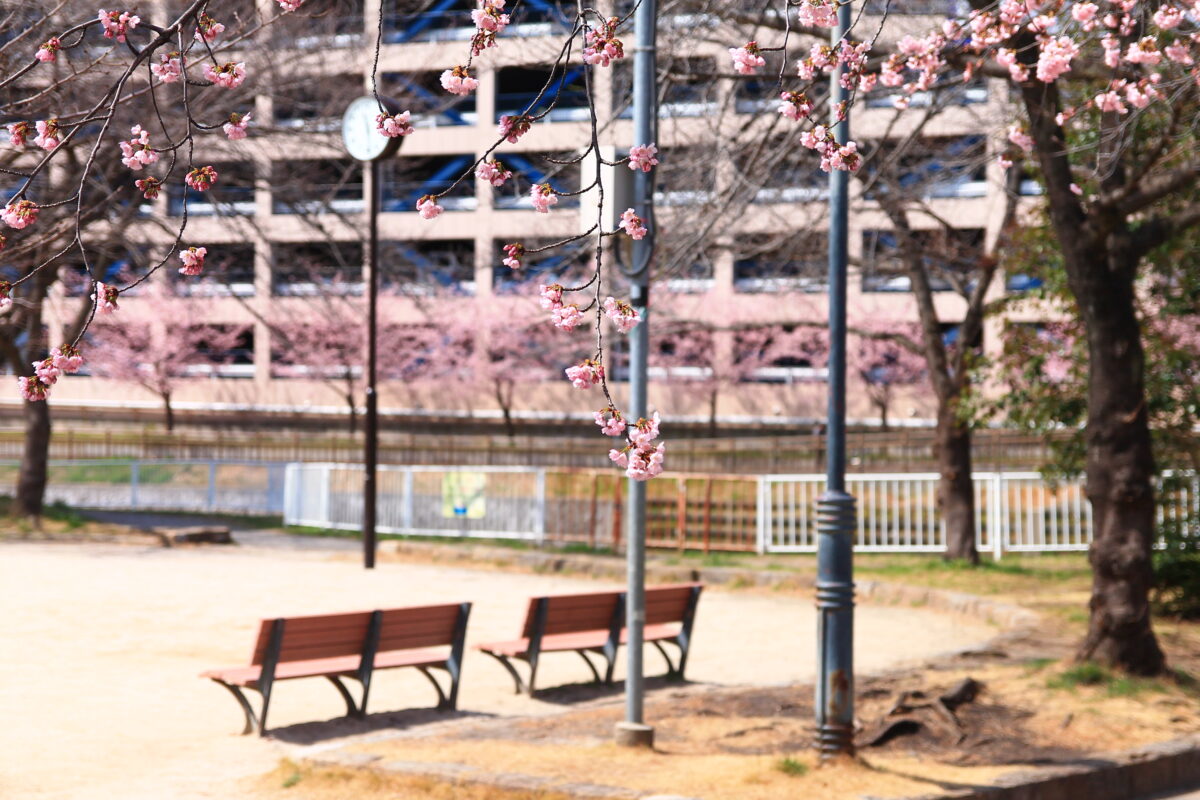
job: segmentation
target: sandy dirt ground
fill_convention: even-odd
[[[363,722],[329,722],[345,711],[335,691],[320,679],[279,683],[271,705],[271,739],[239,736],[242,714],[224,689],[196,676],[205,668],[246,664],[259,618],[469,600],[475,602],[467,644],[517,636],[529,594],[587,590],[610,586],[582,579],[385,562],[372,572],[363,571],[354,554],[254,548],[166,549],[108,545],[0,543],[0,714],[0,798],[16,800],[189,800],[246,797],[246,779],[274,769],[283,757],[295,757],[388,727],[419,725],[445,716],[419,710],[436,700],[424,677],[410,669],[378,673],[372,688],[371,716]],[[773,685],[813,679],[815,618],[810,594],[707,591],[700,601],[688,680],[723,685]],[[859,671],[870,672],[984,643],[997,629],[919,608],[862,606],[855,620]],[[517,696],[505,671],[488,657],[471,652],[465,662],[460,704],[461,714],[548,714],[563,710],[562,702]],[[539,686],[582,682],[590,676],[578,658],[563,655],[542,661]],[[651,649],[646,656],[648,672],[662,670],[661,658]]]

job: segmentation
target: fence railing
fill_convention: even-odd
[[[74,460],[49,463],[45,501],[49,504],[60,502],[75,508],[120,510],[165,511],[267,515],[283,513],[285,463],[222,462],[210,460],[180,461],[126,461]],[[19,467],[18,462],[0,462],[0,483],[14,485]]]
[[[621,545],[624,479],[618,472],[516,467],[412,467],[380,467],[378,529],[382,533],[470,538],[506,538],[617,549]],[[655,548],[772,553],[804,553],[817,551],[816,503],[824,488],[824,476],[810,474],[746,476],[682,474],[648,483],[647,545]],[[1080,479],[1047,482],[1036,472],[974,474],[977,548],[999,559],[1004,552],[1057,552],[1086,550],[1091,540],[1092,516]],[[847,475],[847,489],[858,499],[856,550],[868,552],[939,552],[945,549],[945,527],[936,502],[938,476],[933,472]],[[285,523],[356,531],[361,526],[361,467],[343,464],[290,464],[286,476]],[[1179,475],[1160,496],[1159,521],[1182,521],[1191,526],[1190,535],[1200,536],[1200,480],[1194,475]]]

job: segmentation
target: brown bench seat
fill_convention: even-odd
[[[372,676],[379,669],[415,667],[431,681],[439,697],[438,708],[455,709],[461,669],[466,627],[471,603],[262,620],[249,665],[210,670],[200,674],[224,686],[234,695],[245,715],[244,734],[256,730],[263,736],[274,682],[284,680],[323,676],[335,686],[347,706],[347,715],[362,716],[366,711]],[[256,714],[242,689],[258,691],[262,697],[261,712]],[[349,678],[361,683],[360,700],[356,702],[343,680]],[[449,686],[445,691],[430,669],[444,670],[449,676]]]
[[[477,645],[477,649],[497,659],[513,677],[517,692],[534,693],[537,667],[541,654],[552,652],[577,652],[588,666],[596,682],[612,683],[618,645],[627,643],[628,635],[624,627],[626,592],[612,591],[583,594],[559,595],[531,598],[520,638]],[[668,663],[668,676],[682,679],[685,669],[697,601],[702,588],[701,584],[682,584],[647,588],[644,640],[658,649]],[[529,666],[529,680],[527,685],[512,664],[513,660],[525,661]],[[605,670],[603,677],[588,653],[603,657]],[[662,645],[672,643],[680,652],[674,662]]]

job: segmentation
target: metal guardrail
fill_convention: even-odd
[[[75,508],[116,510],[189,512],[263,515],[283,513],[285,463],[227,462],[211,460],[181,461],[99,460],[50,461],[45,501],[49,504],[60,502]],[[0,461],[0,481],[15,484],[20,462]]]

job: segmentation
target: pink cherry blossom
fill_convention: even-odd
[[[610,296],[604,302],[605,313],[621,333],[627,333],[635,327],[641,320],[640,313],[627,302],[618,300]]]
[[[240,115],[235,112],[230,114],[229,120],[223,126],[223,131],[229,140],[239,140],[244,139],[248,136],[247,128],[251,120],[252,112],[248,112],[244,115]]]
[[[417,202],[416,207],[420,215],[424,219],[433,219],[443,212],[444,208],[437,203],[436,198],[430,195],[424,195]]]
[[[577,305],[573,304],[568,304],[555,309],[552,313],[552,321],[555,327],[568,331],[572,330],[583,321],[583,316],[581,311]]]
[[[127,12],[107,11],[100,9],[98,17],[104,29],[104,37],[114,39],[120,43],[126,42],[127,32],[134,29],[140,22],[140,18]]]
[[[144,198],[148,200],[154,200],[159,196],[162,186],[162,181],[152,176],[149,176],[143,179],[136,180],[135,185],[142,193]]]
[[[780,104],[778,110],[782,115],[794,121],[799,121],[809,116],[814,109],[814,105],[803,92],[785,91],[780,94]]]
[[[139,125],[135,125],[131,129],[132,138],[119,143],[123,155],[122,163],[131,170],[140,170],[144,167],[157,162],[159,158],[159,153],[149,146],[149,133]]]
[[[501,186],[512,177],[512,172],[506,169],[502,163],[494,159],[483,161],[476,170],[476,176],[481,180],[495,187]]]
[[[245,62],[229,62],[215,67],[211,64],[204,64],[204,77],[214,84],[229,89],[234,89],[241,85],[246,76]]]
[[[51,151],[59,145],[61,140],[61,130],[56,117],[48,120],[39,120],[36,124],[37,135],[34,140],[35,144],[45,150]]]
[[[1129,112],[1121,99],[1120,95],[1115,91],[1101,93],[1096,95],[1094,102],[1097,109],[1103,112],[1114,112],[1120,114],[1125,114]]]
[[[837,3],[833,0],[800,0],[798,7],[798,20],[800,25],[808,27],[834,27],[837,23]]]
[[[14,147],[21,148],[25,146],[30,132],[30,124],[26,121],[20,121],[15,123],[10,123],[7,127],[10,139],[10,144]]]
[[[303,4],[304,0],[276,0],[279,6],[280,6],[284,13],[294,12]]]
[[[197,19],[197,27],[194,33],[194,37],[196,41],[205,42],[212,42],[225,30],[225,26],[203,11]]]
[[[1045,83],[1055,81],[1060,75],[1071,70],[1071,61],[1079,52],[1079,46],[1069,36],[1044,37],[1040,44],[1040,52],[1037,67],[1037,78]]]
[[[11,307],[13,303],[12,296],[12,284],[8,281],[0,281],[0,311],[4,311]]]
[[[558,199],[557,195],[551,186],[547,183],[537,184],[531,186],[530,195],[535,211],[539,213],[548,213],[551,207],[558,203]]]
[[[65,343],[51,350],[50,357],[56,369],[65,374],[74,374],[82,367],[84,360],[81,352],[76,346]]]
[[[1074,20],[1084,25],[1084,30],[1091,30],[1090,25],[1098,13],[1099,9],[1095,3],[1088,2],[1072,4],[1071,10],[1071,14]]]
[[[543,309],[550,310],[556,310],[562,307],[562,298],[564,287],[559,284],[552,284],[539,286],[539,301]]]
[[[1034,140],[1019,124],[1011,124],[1007,133],[1007,139],[1027,154],[1032,152],[1034,145]]]
[[[460,65],[444,71],[441,75],[440,81],[443,88],[448,92],[458,95],[466,95],[476,90],[479,84],[477,79],[471,77],[466,67]]]
[[[56,61],[57,53],[61,48],[61,40],[57,37],[49,37],[41,46],[36,53],[35,57],[38,61],[43,63]]]
[[[513,116],[505,115],[500,117],[498,128],[500,135],[506,139],[509,143],[515,143],[526,133],[530,130],[531,124],[531,120],[524,114]]]
[[[619,465],[626,468],[626,475],[635,480],[648,480],[662,473],[665,453],[665,443],[659,443],[656,448],[650,444],[638,446],[630,446],[621,451],[614,450],[610,451],[610,458]]]
[[[614,35],[620,21],[618,17],[610,17],[600,28],[587,30],[585,34],[585,47],[582,54],[584,63],[607,68],[613,60],[623,59],[625,54],[622,41]]]
[[[410,121],[410,111],[405,111],[392,115],[381,113],[376,117],[376,130],[385,137],[396,138],[412,134],[414,129]]]
[[[1007,169],[1013,166],[1013,162],[1010,158],[1003,154],[1002,154],[997,157],[997,163],[1001,169]]]
[[[34,374],[42,383],[48,386],[53,386],[63,372],[56,366],[53,358],[49,357],[40,361],[33,362]]]
[[[587,389],[598,384],[603,380],[604,374],[603,366],[597,362],[587,358],[580,364],[566,368],[565,373],[576,389]]]
[[[1161,29],[1166,30],[1174,28],[1180,25],[1186,18],[1184,10],[1176,6],[1162,5],[1153,14],[1154,23]]]
[[[0,214],[0,219],[11,228],[22,229],[36,222],[39,210],[35,204],[28,200],[10,201]]]
[[[206,191],[218,181],[218,174],[214,167],[210,165],[205,166],[192,169],[185,177],[185,182],[190,188],[201,192]]]
[[[1164,53],[1172,62],[1187,66],[1191,66],[1194,62],[1187,45],[1180,41],[1176,41],[1162,49]]]
[[[22,396],[25,400],[33,402],[45,401],[49,395],[50,386],[46,384],[37,375],[18,378],[19,389]]]
[[[1071,183],[1069,187],[1070,191],[1074,194],[1078,196],[1082,196],[1083,192],[1082,188],[1075,183]]]
[[[603,435],[612,436],[620,436],[626,429],[626,424],[619,410],[610,405],[600,411],[594,412],[594,418],[597,425],[600,426]]]
[[[631,443],[637,446],[649,445],[654,439],[658,438],[660,431],[660,417],[658,412],[655,412],[650,419],[640,418],[635,425],[631,427],[628,436]]]
[[[648,231],[641,218],[637,216],[633,208],[628,208],[622,215],[619,225],[633,240],[641,240],[647,235]]]
[[[159,63],[151,65],[151,71],[162,83],[173,83],[179,81],[183,75],[183,59],[178,51],[159,55]]]
[[[1125,55],[1125,60],[1130,63],[1153,66],[1158,64],[1163,57],[1157,48],[1154,37],[1147,36],[1129,45]]]
[[[522,266],[521,258],[525,255],[525,249],[523,245],[519,243],[513,243],[504,246],[503,249],[506,255],[502,262],[503,264],[511,269],[520,269]]]
[[[110,314],[119,309],[117,301],[119,293],[117,287],[106,284],[102,282],[96,282],[95,286],[95,290],[91,298],[96,305],[97,311],[102,314]]]
[[[502,13],[506,4],[505,0],[483,0],[481,6],[471,12],[473,24],[481,31],[495,35],[501,33],[510,22],[509,16]]]
[[[751,41],[739,48],[728,48],[736,72],[745,75],[752,75],[759,69],[765,66],[765,60],[761,55],[758,47],[755,41]]]
[[[657,148],[655,144],[651,143],[646,145],[638,145],[631,148],[629,156],[629,168],[635,171],[639,169],[644,172],[649,172],[653,166],[656,166],[659,162],[656,156],[657,152]]]
[[[178,273],[188,276],[193,276],[198,275],[202,272],[207,252],[206,247],[193,247],[195,246],[179,251],[179,256],[183,264]]]

